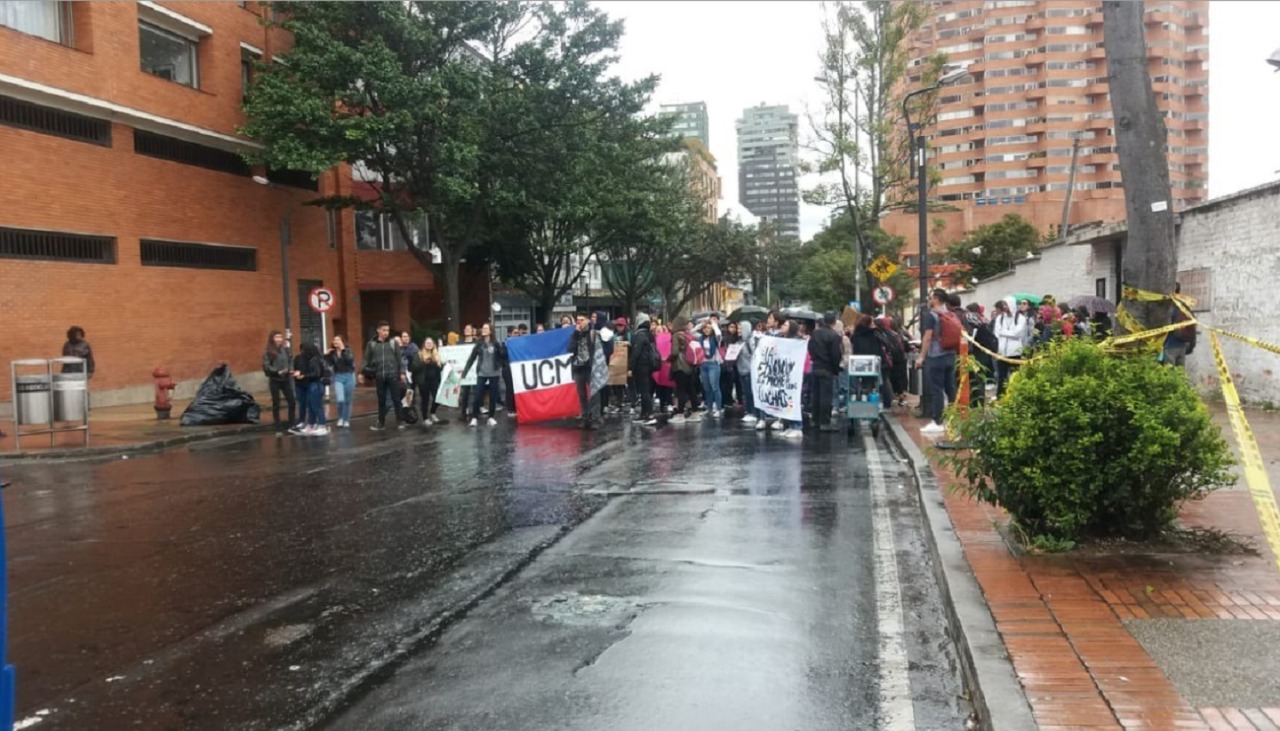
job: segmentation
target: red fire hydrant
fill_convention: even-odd
[[[170,398],[171,392],[178,385],[171,379],[166,367],[157,367],[152,371],[152,376],[155,380],[156,395],[154,407],[158,420],[169,420],[172,407]]]

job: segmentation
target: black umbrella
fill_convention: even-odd
[[[695,322],[697,322],[709,318],[714,315],[724,320],[724,313],[717,311],[702,311],[693,313],[690,319]]]
[[[749,305],[735,309],[728,317],[730,322],[737,322],[748,321],[753,323],[762,321],[766,319],[769,312],[767,308]]]
[[[1066,305],[1072,310],[1083,308],[1087,310],[1091,315],[1100,312],[1110,314],[1114,314],[1116,310],[1115,305],[1107,299],[1095,296],[1081,296],[1070,299]]]
[[[799,308],[789,308],[782,310],[782,313],[791,319],[812,321],[816,323],[822,316],[812,311]]]

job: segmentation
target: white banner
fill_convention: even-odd
[[[467,361],[474,349],[474,343],[465,345],[447,346],[440,348],[441,356],[444,362],[452,366],[457,373],[462,373]],[[472,371],[461,379],[460,386],[474,386],[477,381],[477,375],[478,365],[473,365]]]
[[[752,381],[755,405],[769,415],[797,422],[802,420],[802,384],[808,342],[800,339],[787,339],[768,336],[762,336],[754,354],[752,366]]]
[[[449,364],[445,363],[442,370],[441,384],[436,395],[436,402],[441,405],[452,408],[458,408],[461,386],[459,371]]]

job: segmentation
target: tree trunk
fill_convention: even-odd
[[[444,282],[444,293],[446,316],[446,332],[452,331],[461,333],[462,325],[460,306],[460,273],[461,253],[451,246],[441,242],[439,246],[441,261],[440,265]]]
[[[1167,131],[1155,101],[1148,69],[1144,30],[1144,2],[1107,0],[1103,5],[1104,45],[1108,67],[1111,103],[1127,214],[1128,232],[1123,264],[1123,284],[1155,292],[1173,292],[1177,269],[1170,178],[1166,155]],[[1163,303],[1124,300],[1123,305],[1148,329],[1169,323],[1169,307]]]
[[[548,291],[544,290],[539,300],[539,305],[542,309],[545,327],[550,330],[553,326],[554,315],[554,307],[557,299],[555,289]]]

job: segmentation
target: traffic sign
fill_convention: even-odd
[[[874,260],[868,268],[869,272],[881,281],[888,280],[900,267],[882,254]]]
[[[312,290],[309,295],[309,305],[316,313],[325,313],[333,307],[334,301],[334,296],[331,290],[321,287]]]
[[[873,289],[873,301],[879,305],[884,306],[894,301],[896,294],[895,290],[890,285],[879,285]]]

